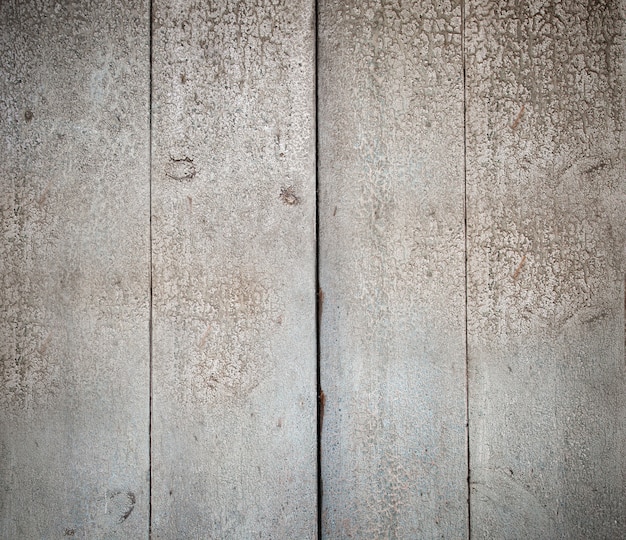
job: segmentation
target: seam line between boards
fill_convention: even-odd
[[[152,447],[153,443],[152,437],[153,419],[153,263],[152,208],[152,176],[153,130],[152,122],[153,114],[153,0],[149,0],[148,13],[149,43],[148,47],[149,61],[149,73],[148,77],[149,85],[148,96],[149,100],[148,109],[148,154],[149,202],[148,206],[149,212],[149,329],[148,333],[149,337],[149,401],[148,442],[149,446],[148,453],[149,462],[148,467],[148,538],[152,539],[152,501],[153,473],[152,469],[153,461]]]
[[[321,382],[321,324],[323,293],[320,287],[320,249],[319,166],[319,89],[318,85],[319,77],[319,4],[318,0],[313,0],[313,20],[314,58],[313,62],[314,116],[314,133],[315,189],[315,322],[316,348],[316,392],[317,414],[316,423],[317,449],[316,462],[317,498],[316,503],[317,509],[317,540],[323,540],[322,523],[323,495],[322,466],[322,429],[324,400]]]
[[[471,480],[470,449],[470,420],[469,381],[470,377],[469,368],[469,348],[468,339],[469,335],[468,322],[469,283],[468,238],[468,219],[467,214],[468,204],[467,181],[467,82],[466,59],[466,1],[462,0],[461,5],[461,50],[463,97],[463,207],[464,248],[465,298],[465,403],[467,477],[466,481],[467,495],[467,530],[468,540],[472,538],[471,519]]]

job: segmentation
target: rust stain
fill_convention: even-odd
[[[323,424],[324,417],[326,402],[326,396],[323,390],[320,389],[319,398],[319,428],[321,433],[321,431],[323,427]]]
[[[513,275],[513,280],[517,280],[525,264],[526,260],[526,254],[524,254]]]
[[[525,106],[526,105],[522,104],[521,108],[511,126],[511,129],[514,130],[517,128],[523,116],[525,110]]]

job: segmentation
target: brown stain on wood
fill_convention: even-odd
[[[45,354],[48,348],[51,338],[52,334],[48,333],[46,337],[38,349],[39,354],[41,355]]]
[[[208,324],[205,331],[202,335],[200,340],[198,344],[198,349],[203,349],[207,341],[208,336],[212,328],[210,324]]]
[[[46,201],[49,190],[52,183],[52,179],[50,179],[44,187],[44,188],[41,194],[37,199],[37,203],[40,207]]]
[[[520,262],[514,272],[513,276],[513,280],[517,280],[525,264],[526,260],[526,254],[524,254]]]
[[[514,131],[518,126],[521,121],[522,118],[525,110],[525,106],[524,103],[521,107],[521,108],[513,122],[510,128]]]

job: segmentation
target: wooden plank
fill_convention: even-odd
[[[146,1],[104,2],[85,0],[79,3],[28,1],[0,2],[0,212],[2,229],[0,247],[0,538],[140,538],[148,535],[149,309],[149,16]]]
[[[153,233],[154,258],[153,437],[153,531],[156,538],[313,538],[316,534],[315,175],[313,3],[309,0],[272,2],[258,0],[206,2],[161,0],[154,2]]]
[[[326,538],[463,538],[467,532],[467,489],[465,383],[464,179],[463,174],[463,97],[460,6],[431,1],[410,3],[322,0],[319,5],[319,172],[320,282],[324,297],[321,327],[321,385],[325,395],[322,441],[323,533]]]
[[[626,384],[624,362],[624,293],[626,222],[625,139],[624,120],[625,2],[532,2],[469,0],[467,26],[469,313],[471,492],[472,538],[626,538]]]

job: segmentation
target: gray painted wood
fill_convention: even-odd
[[[316,396],[315,253],[314,9],[311,0],[283,2],[248,1],[208,2],[156,0],[154,4],[153,203],[154,324],[153,345],[153,531],[156,538],[312,538],[316,536]]]
[[[468,5],[467,31],[469,306],[471,489],[472,538],[626,538],[625,445],[626,392],[624,338],[624,294],[626,222],[625,136],[624,121],[625,2],[531,2],[471,0]]]
[[[463,538],[467,532],[467,487],[465,386],[465,302],[463,140],[463,97],[460,5],[428,1],[415,3],[322,0],[319,5],[319,148],[320,282],[323,294],[321,333],[321,385],[325,395],[322,438],[323,532],[326,538]]]
[[[149,380],[149,159],[148,136],[149,72],[149,7],[143,1],[84,1],[79,3],[27,1],[0,3],[0,359],[0,538],[145,538],[148,532]]]

